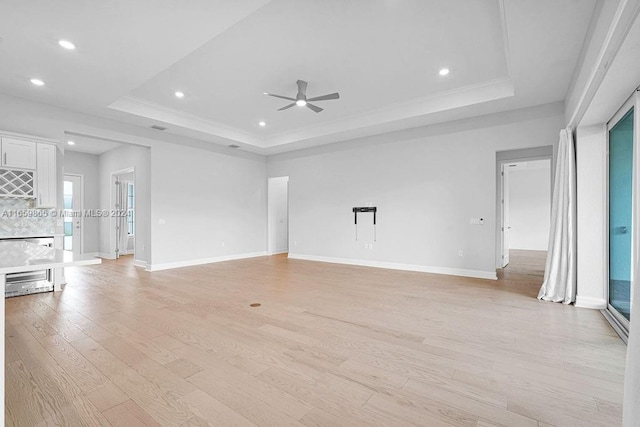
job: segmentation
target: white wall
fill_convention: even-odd
[[[557,144],[558,131],[563,127],[562,103],[543,106],[388,134],[275,156],[268,158],[269,176],[289,176],[290,256],[369,264],[391,263],[398,267],[485,277],[495,277],[495,249],[496,151]],[[378,208],[377,242],[372,242],[371,234],[355,242],[352,206],[366,206],[369,201]],[[484,218],[485,225],[470,225],[470,218]]]
[[[606,274],[605,255],[606,251],[605,230],[607,225],[606,218],[606,170],[605,166],[607,133],[605,124],[603,125],[577,129],[576,148],[577,196],[577,232],[578,238],[577,253],[577,280],[578,284],[576,302],[577,306],[601,309],[606,307]]]
[[[551,203],[551,189],[550,160],[546,160],[547,167],[538,169],[512,168],[509,172],[509,207],[510,249],[547,251],[549,238]]]
[[[584,112],[583,97],[589,86],[595,70],[600,65],[598,62],[602,53],[602,47],[605,42],[610,31],[612,23],[615,24],[615,15],[622,0],[599,0],[596,4],[588,32],[573,76],[571,85],[565,99],[565,117],[567,121],[571,120],[578,110]]]
[[[229,148],[222,145],[161,132],[5,95],[0,93],[0,129],[65,141],[68,133],[94,136],[112,141],[136,144],[151,148],[151,172],[148,176],[153,179],[153,186],[149,185],[145,189],[136,175],[138,203],[143,201],[147,207],[137,207],[138,221],[149,232],[144,238],[144,252],[141,252],[141,242],[136,240],[136,262],[149,266],[153,262],[157,267],[178,266],[204,260],[219,260],[250,254],[264,254],[266,250],[266,162],[263,156]],[[60,161],[59,203],[62,204],[62,161]],[[207,236],[215,236],[214,244],[202,239]],[[154,217],[152,222],[150,205],[153,200]],[[158,224],[159,219],[166,219],[166,225]],[[223,238],[227,246],[220,246]]]
[[[267,196],[266,163],[264,159],[248,159],[169,144],[158,143],[151,149],[152,201],[151,229],[153,236],[152,269],[158,269],[178,266],[184,263],[213,261],[227,257],[239,257],[266,254],[267,226]],[[139,195],[143,190],[139,187]]]
[[[64,173],[69,174],[78,174],[83,176],[83,209],[88,210],[95,210],[100,208],[99,189],[99,159],[97,155],[69,151],[65,151],[64,156]],[[100,240],[99,219],[95,217],[83,217],[83,253],[98,253]]]
[[[135,247],[136,249],[134,257],[136,262],[141,265],[146,265],[150,256],[151,249],[150,220],[151,214],[150,207],[151,203],[150,160],[149,148],[132,145],[125,145],[102,154],[99,157],[100,197],[100,204],[102,209],[115,209],[115,186],[112,174],[133,167],[137,192],[135,201],[136,219]],[[100,254],[109,258],[115,257],[116,238],[115,233],[115,217],[101,218],[100,225]]]
[[[268,251],[270,254],[288,252],[288,187],[289,177],[276,177],[268,179]]]

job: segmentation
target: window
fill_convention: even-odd
[[[135,204],[134,185],[133,183],[127,183],[127,192],[128,204],[127,202],[128,210],[127,214],[128,228],[128,235],[133,236],[135,232],[135,219],[134,208]]]
[[[634,183],[637,167],[635,159],[637,149],[634,136],[637,131],[634,127],[635,99],[633,95],[608,123],[607,160],[608,243],[608,298],[607,311],[604,312],[605,316],[619,335],[627,341],[631,312],[633,273],[634,235],[637,224],[634,218]]]

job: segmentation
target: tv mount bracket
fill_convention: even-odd
[[[374,241],[376,241],[376,221],[377,207],[353,207],[352,210],[354,214],[355,234],[355,238],[357,242],[358,238],[358,232],[357,234],[358,226],[358,213],[373,213],[374,236]]]

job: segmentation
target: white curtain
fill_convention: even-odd
[[[128,215],[117,217],[119,228],[118,243],[119,255],[126,253],[128,248]],[[118,201],[119,207],[120,212],[128,212],[128,182],[119,182],[119,190],[120,196]]]
[[[537,297],[542,300],[569,304],[575,302],[577,277],[576,250],[576,176],[575,153],[571,128],[561,130],[559,143],[552,203],[550,234],[544,281]]]

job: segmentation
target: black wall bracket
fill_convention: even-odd
[[[358,213],[373,213],[374,236],[374,241],[376,241],[376,227],[377,207],[353,207],[352,210],[354,214],[355,233],[356,241],[358,240],[357,228],[358,222]]]

